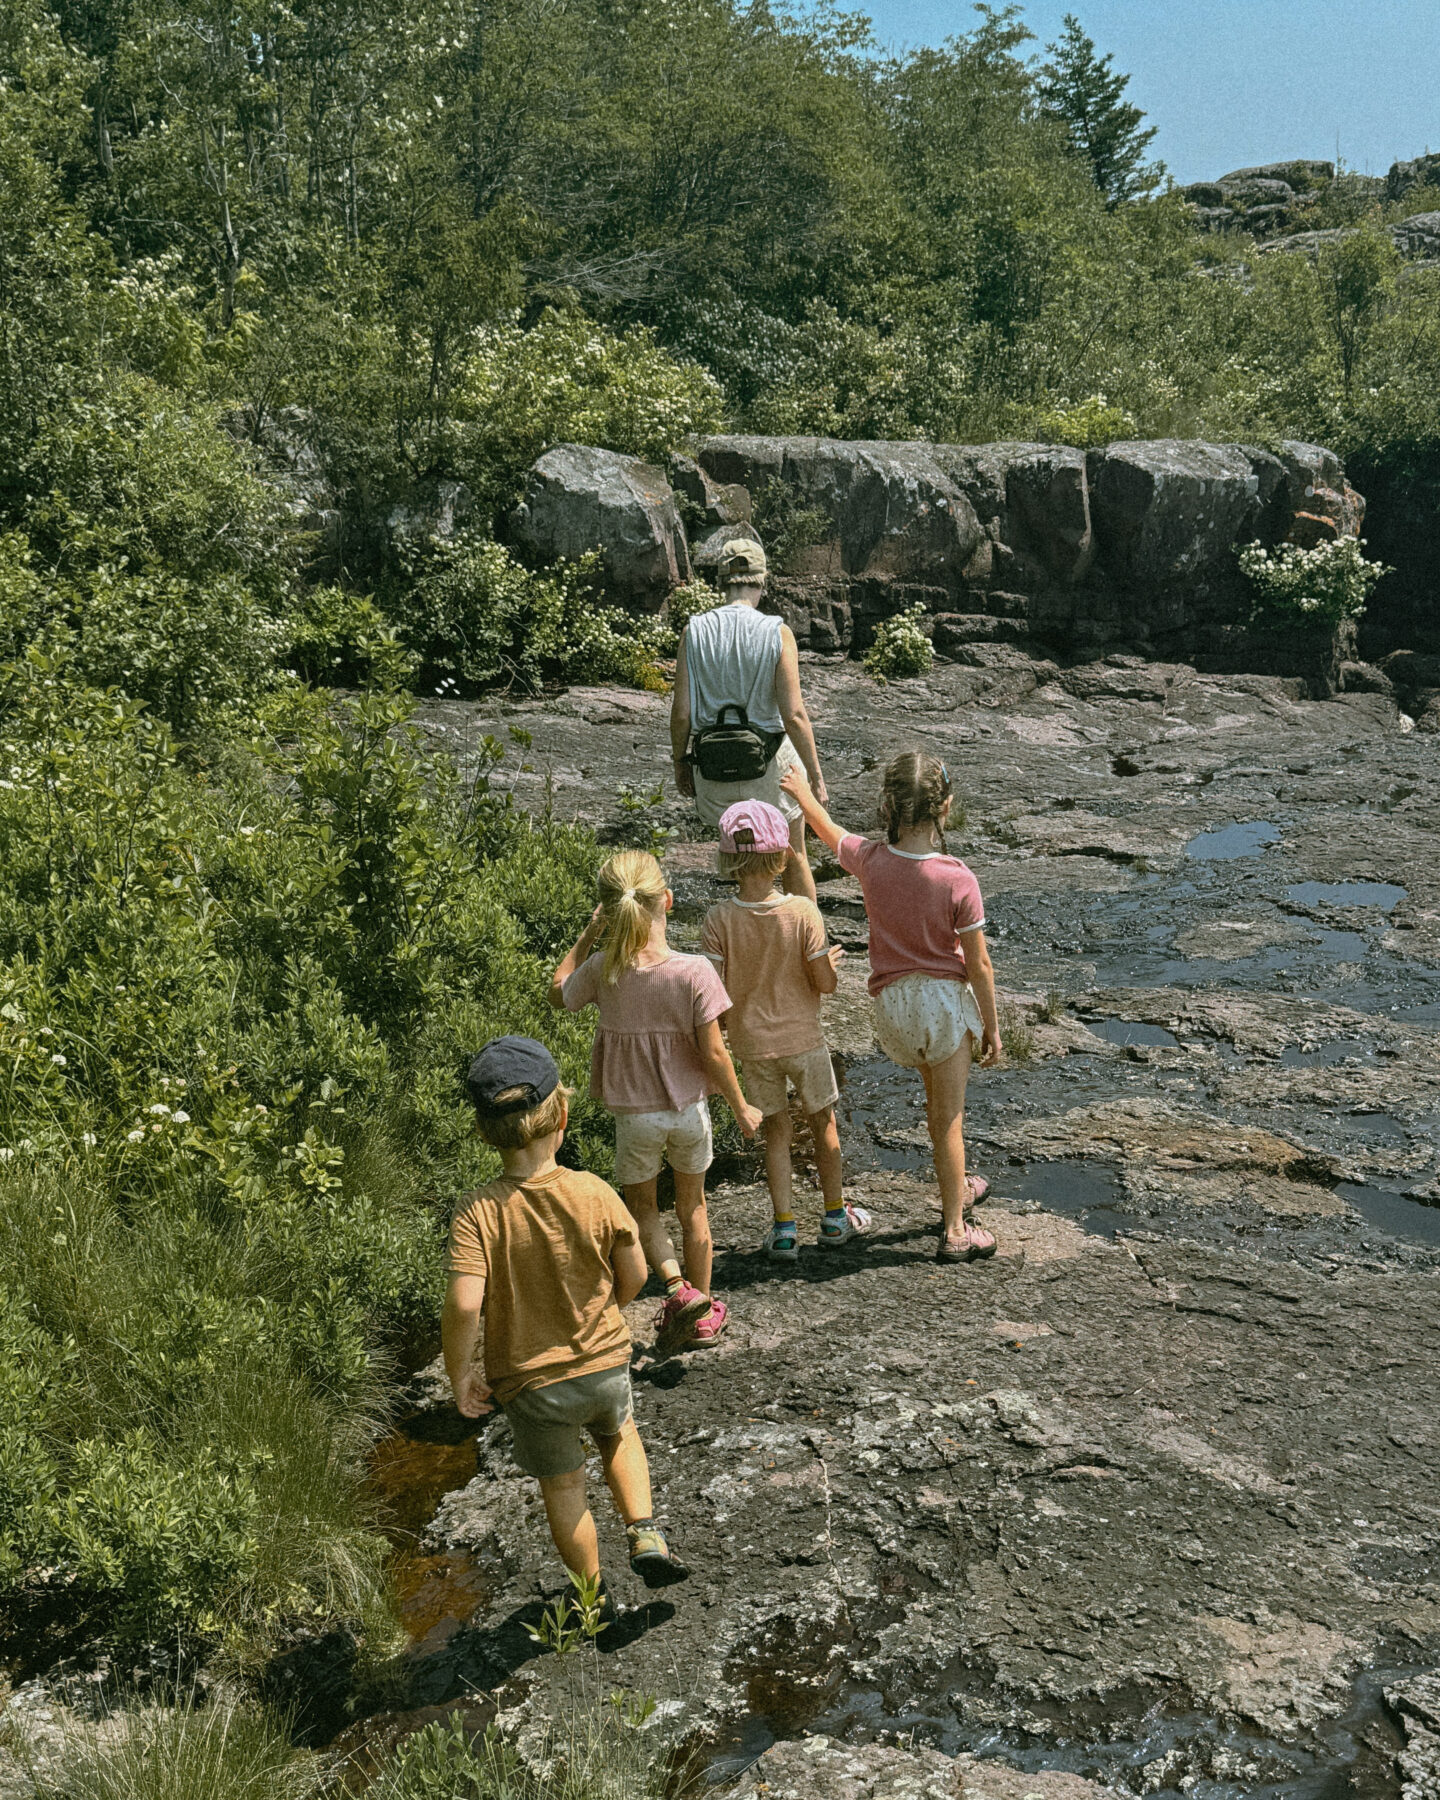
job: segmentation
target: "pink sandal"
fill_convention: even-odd
[[[936,1261],[943,1264],[967,1263],[988,1258],[996,1253],[996,1239],[992,1234],[966,1220],[963,1224],[963,1237],[958,1241],[952,1241],[942,1233],[941,1241],[936,1253]]]
[[[712,1300],[708,1313],[699,1319],[692,1330],[688,1345],[699,1348],[712,1347],[717,1343],[728,1322],[728,1307],[724,1301]]]
[[[967,1176],[967,1186],[970,1196],[969,1206],[983,1202],[990,1191],[990,1182],[982,1176]]]

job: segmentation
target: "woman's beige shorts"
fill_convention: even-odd
[[[685,1109],[639,1113],[616,1113],[615,1184],[619,1188],[646,1183],[658,1175],[663,1161],[668,1159],[673,1170],[693,1174],[705,1173],[713,1160],[713,1136],[708,1104],[700,1101]]]
[[[696,808],[702,822],[712,828],[718,827],[721,816],[728,807],[740,800],[751,799],[763,800],[777,807],[791,825],[801,816],[798,804],[791,795],[780,788],[780,779],[788,767],[800,766],[800,759],[787,736],[763,775],[755,782],[710,782],[693,769]]]
[[[769,1058],[742,1058],[741,1065],[746,1097],[766,1118],[785,1112],[788,1104],[787,1083],[793,1084],[802,1109],[808,1116],[820,1113],[835,1104],[839,1096],[830,1051],[822,1047],[795,1055]]]
[[[882,1052],[899,1066],[912,1068],[946,1062],[960,1050],[968,1033],[978,1046],[983,1036],[983,1023],[971,984],[918,973],[907,975],[885,987],[872,1001],[875,1035]]]

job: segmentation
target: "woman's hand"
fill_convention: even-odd
[[[760,1130],[763,1124],[763,1114],[756,1108],[747,1102],[734,1113],[744,1137],[749,1138],[755,1136]]]
[[[677,791],[683,797],[694,798],[695,791],[693,768],[687,760],[676,758],[672,764]]]
[[[1004,1050],[998,1025],[984,1027],[978,1061],[981,1067],[993,1067],[1003,1058]]]

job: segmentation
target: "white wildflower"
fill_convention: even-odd
[[[62,1069],[67,1066],[67,1058],[61,1053],[55,1052],[50,1055],[50,1060],[53,1065]]]
[[[126,1141],[133,1144],[143,1142],[145,1134],[143,1128],[137,1128],[126,1134]]]
[[[183,1125],[190,1122],[190,1115],[186,1112],[182,1110],[177,1110],[172,1114],[173,1122]]]
[[[157,1102],[148,1107],[147,1110],[151,1115],[169,1115],[171,1109],[164,1103]]]

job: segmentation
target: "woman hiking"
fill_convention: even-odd
[[[803,768],[812,791],[823,802],[826,796],[811,724],[801,691],[797,647],[793,632],[777,617],[759,612],[768,570],[764,550],[751,539],[726,542],[719,567],[725,604],[691,618],[680,638],[670,724],[676,784],[680,794],[694,798],[701,821],[715,829],[727,808],[740,800],[764,800],[785,814],[794,853],[782,877],[784,890],[815,901],[815,884],[805,852],[805,823],[795,797],[781,789],[781,778],[790,767]]]

